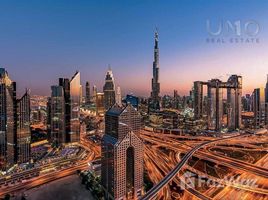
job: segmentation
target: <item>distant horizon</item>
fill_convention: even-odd
[[[13,75],[9,73],[8,69],[6,67],[0,66],[3,68],[8,72],[8,74],[12,81],[16,82],[17,88],[17,92],[18,96],[22,96],[24,93],[25,89],[30,89],[32,95],[46,96],[50,96],[51,89],[50,89],[52,85],[58,85],[58,79],[61,78],[67,78],[71,79],[71,78],[75,73],[77,71],[79,71],[81,76],[81,83],[83,90],[83,95],[84,97],[85,89],[85,85],[87,81],[90,83],[90,88],[92,94],[92,89],[95,84],[91,83],[90,80],[86,80],[82,78],[84,76],[83,75],[79,69],[75,70],[74,73],[68,77],[69,76],[59,76],[56,80],[55,78],[54,84],[48,85],[46,86],[48,87],[47,92],[40,92],[39,94],[37,90],[32,90],[32,88],[26,87],[22,88],[22,87],[19,82],[13,79],[12,77]],[[174,90],[177,90],[179,96],[187,96],[191,95],[189,94],[192,89],[190,86],[188,91],[184,91],[184,93],[181,93],[179,89],[176,88],[172,89],[171,87],[168,92],[163,92],[160,87],[160,96],[169,95],[173,96],[173,94]],[[136,96],[143,97],[148,97],[150,96],[151,88],[149,88],[149,89],[146,93],[129,91],[122,90],[122,95],[132,94]],[[265,88],[265,86],[266,82],[264,82],[262,86],[261,84],[259,87],[252,87],[252,90],[249,89],[247,90],[244,89],[244,83],[243,74],[242,76],[242,90],[243,96],[247,94],[251,95],[254,89],[259,88]],[[223,76],[220,75],[216,77],[211,77],[210,79],[206,80],[196,79],[198,80],[192,80],[192,87],[194,82],[195,81],[206,81],[216,78],[214,79],[219,79],[222,81],[227,81],[228,77],[232,75],[234,74],[228,74],[228,76],[227,75]],[[96,84],[97,88],[98,93],[99,92],[103,92],[103,86],[98,87]],[[115,79],[115,86],[118,87],[118,86],[122,88],[121,86],[117,84],[116,78],[114,74]],[[105,71],[103,78],[103,83],[104,85],[104,80],[106,72]],[[267,76],[268,74],[264,75],[265,80],[267,80]],[[161,77],[160,80],[160,84],[164,84],[161,81]],[[115,73],[114,72],[112,68],[113,74]],[[161,68],[160,70],[160,75],[161,73]],[[242,75],[240,74],[235,74],[238,75]],[[152,86],[150,84],[150,83],[148,85]],[[107,69],[108,71],[108,66]]]
[[[9,2],[2,2],[0,10],[0,25],[3,31],[0,32],[0,65],[7,70],[12,80],[17,82],[19,94],[23,93],[24,88],[30,88],[32,94],[50,95],[50,86],[58,83],[58,78],[63,77],[71,78],[75,71],[79,70],[81,74],[81,83],[84,88],[86,80],[90,82],[91,86],[96,85],[99,91],[102,91],[105,75],[110,63],[115,79],[116,86],[120,86],[123,94],[132,93],[138,96],[149,97],[151,90],[151,84],[153,60],[154,30],[157,25],[159,32],[160,66],[160,85],[161,97],[165,94],[173,95],[173,90],[178,90],[179,95],[188,95],[195,80],[206,81],[217,77],[225,82],[230,74],[243,75],[243,94],[251,94],[254,88],[265,87],[266,77],[268,73],[267,40],[268,27],[266,6],[268,2],[262,2],[262,5],[249,1],[238,0],[235,4],[229,0],[220,2],[206,1],[199,0],[195,1],[172,1],[168,4],[158,1],[138,1],[126,3],[122,1],[111,2],[105,0],[101,2],[93,1],[88,2],[80,1],[73,2],[57,1],[35,1],[25,4],[19,1]],[[207,26],[208,20],[214,33],[220,23],[229,23],[233,25],[237,22],[241,23],[242,33],[238,38],[231,35],[231,39],[240,39],[236,43],[228,43],[229,39],[225,34],[215,37],[208,33]],[[259,25],[258,33],[251,38],[244,29],[253,21],[257,23],[250,26]],[[251,43],[240,42],[252,38],[258,40]],[[218,39],[219,43],[207,42],[212,38]]]

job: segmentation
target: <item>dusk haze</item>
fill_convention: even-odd
[[[268,200],[268,34],[268,1],[262,0],[89,0],[43,0],[15,1],[0,0],[0,200],[188,200]]]

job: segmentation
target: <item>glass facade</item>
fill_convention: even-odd
[[[71,109],[70,128],[70,142],[79,142],[80,140],[80,118],[79,120],[80,115],[80,111],[81,93],[80,74],[80,72],[76,72],[74,76],[72,78],[70,82],[70,105]]]
[[[66,142],[65,121],[65,107],[64,94],[63,87],[61,86],[52,86],[51,89],[51,112],[51,129],[51,143],[52,141],[56,146],[64,144]]]
[[[255,89],[253,94],[254,94],[253,106],[254,110],[254,120],[255,128],[260,128],[264,126],[265,124],[265,93],[264,88],[258,88],[256,89]]]
[[[30,161],[31,146],[31,139],[30,120],[30,98],[29,91],[25,91],[27,92],[17,101],[17,110],[18,118],[17,116],[18,121],[17,132],[17,162],[20,163],[25,163]]]
[[[30,144],[31,140],[30,125],[30,97],[28,91],[19,99],[16,99],[16,83],[11,81],[6,70],[0,67],[0,169],[6,169],[12,166],[16,163],[22,163],[30,161]]]

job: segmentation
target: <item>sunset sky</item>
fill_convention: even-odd
[[[20,90],[26,87],[30,88],[33,94],[49,95],[51,85],[56,84],[59,77],[71,77],[78,69],[81,73],[82,84],[89,80],[91,85],[96,84],[100,92],[104,83],[105,74],[109,64],[111,65],[117,85],[121,87],[123,94],[131,93],[148,96],[150,92],[152,72],[154,32],[156,25],[159,31],[161,94],[171,93],[176,88],[181,95],[188,94],[194,80],[206,80],[214,78],[219,78],[225,81],[230,74],[239,74],[243,76],[243,93],[247,93],[258,87],[264,87],[268,70],[268,1],[249,1],[245,0],[229,1],[198,0],[172,1],[143,0],[127,1],[57,1],[53,0],[43,1],[0,1],[0,65],[8,71],[12,80],[16,81]],[[229,22],[240,21],[243,27],[250,20],[254,20],[261,28],[254,38],[258,38],[259,42],[247,43],[221,43],[217,44],[207,43],[206,39],[211,38],[205,26],[208,19],[215,30],[220,22]],[[217,37],[227,41],[236,36],[233,34],[223,34]],[[239,37],[245,39],[249,36],[244,33]]]

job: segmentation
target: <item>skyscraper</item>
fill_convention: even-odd
[[[63,89],[64,95],[64,105],[65,103],[64,115],[65,133],[65,142],[68,143],[71,141],[70,136],[71,118],[71,108],[70,91],[70,82],[68,78],[59,78],[59,87],[60,85]],[[55,117],[52,115],[53,113],[51,112],[51,118]]]
[[[194,102],[194,109],[195,119],[198,120],[203,118],[204,110],[207,110],[208,125],[208,129],[213,130],[220,131],[223,126],[223,112],[224,114],[223,105],[223,89],[227,89],[227,102],[225,103],[227,112],[227,122],[228,130],[232,130],[239,129],[241,125],[241,113],[242,105],[241,107],[242,83],[242,77],[237,75],[231,75],[226,83],[218,79],[213,79],[207,82],[199,81],[194,82],[193,96]],[[207,86],[207,101],[204,101],[203,96],[203,86]],[[207,105],[203,104],[207,103]]]
[[[30,97],[29,92],[27,89],[25,93],[20,99],[17,100],[17,157],[17,163],[25,163],[30,161],[30,157],[31,147],[30,148],[31,142],[30,119]]]
[[[28,162],[30,158],[30,120],[30,99],[28,91],[18,100],[16,98],[16,83],[12,81],[9,77],[7,72],[4,68],[0,68],[0,169],[6,169],[10,167],[16,163]]]
[[[198,120],[202,118],[203,116],[203,108],[204,110],[203,105],[203,83],[200,81],[195,81],[194,84],[194,115],[196,120]]]
[[[115,97],[115,87],[113,74],[111,69],[110,66],[106,74],[105,83],[103,87],[104,99],[104,106],[106,110],[107,110],[112,107],[115,103],[116,102]]]
[[[268,125],[268,73],[267,75],[267,80],[265,90],[265,124]]]
[[[153,71],[153,76],[151,84],[152,89],[151,94],[150,102],[149,106],[149,110],[159,110],[160,108],[160,95],[159,97],[160,91],[159,74],[159,56],[158,39],[158,33],[156,29],[155,33],[155,37],[154,54]]]
[[[90,93],[90,83],[88,82],[86,82],[85,90],[86,94],[85,99],[85,103],[86,105],[90,105],[90,101],[91,103],[90,98],[91,98]]]
[[[227,84],[227,107],[228,111],[227,115],[228,119],[228,129],[231,130],[239,129],[241,126],[241,120],[242,98],[241,100],[242,92],[242,78],[241,76],[233,75],[228,79]]]
[[[222,125],[223,109],[223,102],[222,104],[223,93],[221,85],[223,83],[218,79],[213,79],[208,82],[208,102],[209,106],[208,111],[208,129],[220,131]]]
[[[265,122],[265,96],[264,92],[265,92],[263,88],[256,88],[258,89],[254,89],[253,96],[253,104],[254,116],[254,120],[255,128],[260,128],[264,126]]]
[[[102,159],[101,178],[103,187],[105,191],[105,199],[137,199],[141,197],[143,184],[143,142],[138,138],[141,128],[141,117],[137,110],[130,104],[123,108],[115,105],[106,112],[105,117],[105,134],[102,143]]]
[[[66,142],[66,138],[65,115],[65,104],[63,87],[61,86],[51,86],[51,99],[50,97],[51,104],[50,102],[51,110],[51,115],[54,116],[50,118],[51,120],[50,124],[51,130],[51,142],[58,146],[58,145],[62,145]]]
[[[139,108],[139,98],[131,94],[127,94],[124,100],[123,99],[123,103],[128,104],[128,103],[132,105],[134,108],[138,110]]]
[[[80,114],[80,107],[81,91],[80,76],[80,72],[77,71],[74,75],[70,81],[70,105],[71,109],[70,131],[69,136],[70,134],[70,141],[71,143],[80,141],[80,118],[79,120]]]
[[[121,88],[119,87],[117,87],[116,94],[116,102],[120,107],[122,105],[122,101],[121,92]]]
[[[15,158],[16,152],[16,83],[12,81],[9,77],[7,72],[4,68],[0,68],[0,101],[1,105],[0,114],[0,137],[1,167],[2,169],[6,167],[14,164],[16,160]]]
[[[68,78],[60,78],[59,81],[59,85],[60,87],[55,86],[51,89],[56,91],[55,92],[51,94],[56,96],[53,98],[58,100],[53,102],[56,103],[58,107],[54,112],[53,112],[51,108],[50,107],[51,121],[55,116],[56,118],[60,115],[59,112],[64,112],[64,117],[62,118],[62,122],[58,121],[61,125],[64,124],[64,130],[65,140],[61,139],[57,141],[66,141],[63,143],[68,143],[79,142],[80,140],[80,121],[79,119],[80,113],[81,93],[80,74],[78,71],[74,74],[70,81]],[[64,103],[64,110],[59,108],[62,104],[62,100]],[[51,106],[53,106],[52,97],[51,98]],[[52,130],[52,123],[51,125],[50,124]],[[61,91],[62,89],[63,93]],[[64,99],[61,98],[64,97]],[[61,137],[60,134],[59,137]]]
[[[51,142],[52,142],[51,131],[51,116],[52,118],[51,109],[51,97],[48,97],[47,100],[47,108],[46,110],[47,114],[47,118],[46,122],[47,126],[48,141]]]
[[[93,103],[97,104],[96,103],[97,91],[97,88],[95,84],[93,87]]]
[[[95,102],[96,106],[96,111],[97,115],[102,116],[103,116],[105,112],[104,103],[104,93],[97,93],[96,96],[96,104]]]

